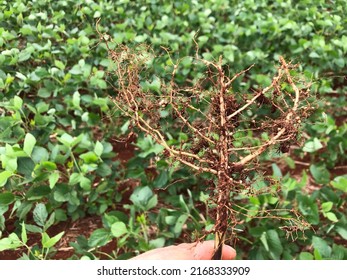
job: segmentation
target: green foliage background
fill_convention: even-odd
[[[114,92],[109,81],[112,66],[106,49],[95,29],[95,22],[100,18],[100,32],[109,34],[115,43],[132,44],[147,43],[160,55],[165,53],[161,46],[169,48],[173,59],[195,54],[194,35],[200,48],[201,57],[217,60],[220,55],[229,66],[231,75],[256,63],[251,72],[234,87],[236,91],[249,89],[255,85],[267,86],[279,56],[300,64],[300,69],[308,79],[313,81],[312,90],[316,97],[319,108],[305,127],[303,148],[297,148],[288,156],[278,155],[286,164],[280,166],[272,162],[273,175],[281,181],[279,192],[248,197],[240,195],[237,202],[251,214],[243,217],[244,223],[238,226],[239,240],[234,244],[241,259],[346,259],[347,226],[346,213],[347,174],[346,163],[347,138],[346,105],[347,7],[345,1],[226,1],[222,0],[204,1],[78,1],[8,1],[0,0],[0,237],[0,251],[23,246],[28,242],[27,232],[41,234],[42,242],[29,249],[22,258],[53,258],[56,245],[62,234],[50,238],[46,232],[52,225],[93,215],[102,216],[103,227],[95,230],[90,236],[82,236],[70,245],[76,249],[72,258],[97,258],[97,248],[117,239],[112,258],[128,258],[136,253],[178,242],[188,241],[204,229],[212,229],[213,222],[204,211],[207,198],[206,186],[187,169],[169,165],[165,160],[153,161],[154,157],[161,154],[162,148],[141,134],[136,141],[137,150],[126,166],[120,163],[115,152],[118,141],[129,133],[127,124],[122,122],[108,97]],[[272,209],[284,209],[279,215],[284,219],[293,208],[313,226],[302,233],[291,232],[297,240],[293,241],[280,227],[289,226],[283,219],[256,219]],[[182,83],[198,74],[192,67],[190,58],[182,60],[183,70],[178,74]],[[153,65],[155,73],[164,73],[169,61],[163,57],[158,64]],[[16,223],[15,232],[9,232],[6,227],[7,222],[14,219]],[[129,180],[138,179],[137,188],[123,188]],[[158,86],[154,79],[147,84],[154,89]]]

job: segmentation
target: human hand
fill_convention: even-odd
[[[214,243],[213,239],[208,241],[189,243],[184,243],[177,245],[154,249],[144,253],[132,258],[132,260],[211,260],[212,256],[214,252]],[[236,255],[236,251],[231,247],[227,245],[223,245],[222,258],[224,260],[230,260],[235,259]]]

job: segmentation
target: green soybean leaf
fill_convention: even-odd
[[[15,197],[12,193],[8,192],[3,192],[5,193],[0,193],[0,205],[8,205],[14,202],[15,198]]]
[[[50,216],[48,220],[46,222],[44,228],[46,230],[51,226],[54,224],[55,220],[55,213],[53,212]]]
[[[33,212],[33,217],[36,224],[43,227],[45,225],[48,215],[48,213],[46,207],[43,203],[38,203],[40,204],[37,204]]]
[[[136,188],[130,197],[130,199],[134,204],[136,206],[143,210],[148,210],[148,208],[147,207],[149,202],[154,195],[151,189],[147,186],[143,187],[140,187]]]
[[[78,173],[72,173],[70,176],[69,181],[69,185],[74,185],[78,184],[83,176],[82,174]]]
[[[299,259],[302,260],[313,260],[314,257],[311,253],[307,252],[301,252],[299,256]]]
[[[7,238],[0,239],[0,251],[8,250],[11,249],[15,249],[22,246],[22,244],[20,240],[16,234],[15,233],[11,233]]]
[[[54,199],[58,202],[65,202],[69,200],[71,194],[71,190],[69,186],[65,184],[58,184],[56,188],[54,190]]]
[[[344,192],[347,193],[347,177],[345,176],[337,176],[339,177],[335,177],[333,181],[331,181],[331,185],[335,188]]]
[[[48,180],[49,178],[49,185],[50,189],[53,189],[56,184],[58,181],[60,176],[58,172],[54,172],[50,174]]]
[[[42,233],[43,231],[43,229],[41,227],[34,225],[27,224],[25,225],[26,229],[27,232],[36,233]]]
[[[333,205],[333,203],[329,201],[329,202],[322,203],[321,208],[322,206],[322,211],[324,212],[328,212],[332,209]]]
[[[22,241],[25,245],[27,242],[27,236],[26,227],[24,221],[22,223],[21,238]]]
[[[4,155],[1,160],[2,160],[2,165],[5,169],[5,171],[11,172],[11,174],[16,172],[18,168],[18,158],[15,156],[8,156]]]
[[[33,160],[31,158],[27,157],[21,157],[17,159],[17,172],[24,175],[26,179],[32,179],[32,174],[34,170],[35,166],[35,164]]]
[[[314,259],[317,260],[322,260],[323,258],[318,249],[314,249],[313,253],[314,255]]]
[[[57,138],[59,142],[60,142],[65,146],[69,148],[72,148],[81,142],[84,136],[85,135],[81,134],[77,137],[74,137],[66,133],[65,132],[62,136]]]
[[[91,235],[88,240],[88,246],[91,247],[96,247],[105,245],[110,241],[111,237],[110,231],[106,229],[96,229]]]
[[[56,209],[54,213],[55,215],[55,221],[59,222],[62,221],[67,221],[67,218],[66,211],[62,209]]]
[[[47,244],[48,243],[50,239],[49,235],[45,232],[42,232],[41,244],[44,245],[42,244]]]
[[[146,209],[144,210],[148,210],[151,209],[157,205],[158,203],[158,197],[159,196],[155,195],[151,197],[146,206]]]
[[[313,236],[312,239],[312,244],[315,250],[316,249],[318,251],[320,256],[324,258],[329,258],[331,254],[331,248],[325,240],[319,237],[315,236]]]
[[[13,102],[15,108],[18,110],[22,108],[23,102],[23,100],[18,96],[14,96],[13,100],[14,104]]]
[[[49,89],[42,87],[44,88],[40,88],[37,93],[39,97],[44,98],[49,98],[51,95],[51,91]]]
[[[54,171],[58,168],[57,167],[56,163],[55,163],[51,161],[42,161],[40,164],[43,169],[47,169],[47,171]]]
[[[23,219],[24,219],[31,209],[32,207],[32,203],[28,202],[23,202],[18,208],[17,210],[17,214],[18,218],[22,220]]]
[[[345,260],[347,255],[347,248],[345,246],[341,245],[339,245],[333,244],[332,250],[332,254],[331,259],[334,260]]]
[[[9,171],[5,170],[6,171],[2,171],[0,174],[0,187],[4,186],[7,182],[8,178],[10,178],[13,173]]]
[[[61,238],[64,234],[65,232],[63,231],[51,238],[49,236],[46,232],[42,233],[42,241],[41,241],[43,248],[50,248],[54,246]]]
[[[281,256],[283,252],[283,247],[281,243],[281,241],[276,230],[269,230],[265,232],[265,234],[266,242],[263,236],[263,243],[266,249],[269,253],[272,259],[276,260],[280,259]]]
[[[326,184],[330,182],[330,173],[326,168],[324,165],[318,165],[312,164],[310,167],[310,171],[316,182],[320,184]]]
[[[173,230],[176,236],[179,236],[181,234],[182,230],[182,229],[188,218],[189,217],[188,214],[182,214],[177,220]]]
[[[179,198],[179,202],[181,206],[182,210],[183,208],[185,212],[188,213],[190,212],[189,208],[187,204],[184,199],[183,195],[180,195]]]
[[[260,241],[261,241],[266,251],[269,251],[269,247],[266,236],[266,232],[263,232],[260,237]]]
[[[27,133],[24,140],[24,144],[23,151],[29,156],[31,156],[33,150],[36,143],[36,139],[32,134],[28,133]]]
[[[112,224],[111,228],[111,232],[113,236],[117,238],[127,233],[128,231],[125,224],[122,222],[116,222]]]
[[[60,70],[64,70],[65,68],[65,67],[64,63],[58,60],[55,60],[54,62],[55,66],[59,68]]]
[[[102,164],[99,164],[97,169],[96,171],[99,176],[104,177],[108,176],[112,174],[112,169],[109,164],[104,163],[100,163]]]
[[[3,214],[0,214],[0,232],[4,230],[5,228],[5,218]]]
[[[336,227],[336,231],[343,239],[347,240],[347,227],[339,226]]]
[[[91,163],[95,163],[99,161],[99,157],[94,153],[96,152],[90,151],[85,153],[84,153],[79,156],[84,162],[88,164]]]
[[[169,177],[169,172],[166,170],[162,170],[158,176],[156,178],[153,183],[155,188],[161,188],[165,187],[168,181]]]
[[[35,163],[39,163],[44,161],[48,161],[49,157],[49,153],[48,153],[47,149],[43,148],[44,147],[35,146],[32,153],[31,157],[32,159]]]
[[[81,109],[80,104],[80,99],[81,101],[80,94],[78,91],[75,91],[73,95],[72,102],[74,107],[78,109]]]
[[[91,180],[89,178],[82,176],[81,176],[80,180],[80,184],[81,188],[85,190],[86,191],[92,190],[91,189]]]
[[[283,177],[282,171],[281,170],[277,164],[274,163],[272,164],[273,176],[278,179]]]
[[[303,151],[310,153],[316,152],[317,151],[323,147],[323,146],[319,140],[317,139],[319,138],[315,138],[311,141],[306,142],[303,148]]]
[[[98,141],[97,141],[94,148],[94,153],[99,157],[102,155],[104,148],[102,144]]]
[[[36,200],[44,197],[51,193],[51,189],[46,185],[43,185],[39,186],[30,188],[28,192],[26,194],[26,198],[29,200]]]
[[[177,219],[177,216],[165,216],[165,223],[168,225],[174,225]]]
[[[333,222],[338,222],[338,220],[335,214],[335,213],[332,212],[328,212],[325,214],[328,219]]]
[[[164,246],[165,245],[165,241],[166,241],[164,237],[160,237],[160,238],[153,239],[149,241],[149,245],[150,244],[152,248],[160,248]]]
[[[62,143],[63,145],[67,147],[71,147],[73,145],[71,145],[74,140],[74,138],[70,135],[66,133],[65,133],[60,137],[58,137],[58,141]]]

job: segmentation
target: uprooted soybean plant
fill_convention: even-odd
[[[208,190],[210,195],[209,202],[209,212],[215,221],[213,229],[208,233],[215,233],[215,251],[213,259],[220,259],[224,242],[231,242],[236,236],[235,227],[240,221],[238,215],[251,215],[246,209],[242,209],[233,203],[233,196],[256,194],[263,192],[272,192],[276,195],[276,189],[280,188],[279,183],[271,176],[266,175],[261,168],[262,162],[278,153],[286,153],[292,143],[300,144],[300,131],[303,122],[315,107],[308,101],[310,93],[310,83],[294,70],[298,67],[280,56],[276,74],[268,86],[256,85],[250,92],[238,92],[233,89],[234,82],[238,79],[247,79],[247,72],[252,70],[252,65],[243,71],[233,74],[232,65],[226,65],[222,56],[217,60],[207,60],[199,56],[199,48],[197,42],[195,56],[175,60],[171,58],[169,49],[163,47],[161,58],[166,57],[167,61],[166,72],[158,76],[151,69],[159,56],[148,45],[139,45],[130,47],[126,45],[109,46],[112,41],[108,35],[99,33],[101,41],[105,43],[109,52],[109,58],[114,62],[113,70],[110,74],[114,93],[111,97],[116,107],[126,119],[130,120],[130,126],[136,131],[141,131],[165,148],[161,156],[172,164],[179,163],[187,166],[198,176],[203,173],[212,174]],[[297,213],[288,209],[275,209],[271,211],[264,211],[260,218],[274,218],[284,220],[282,229],[287,231],[287,235],[293,237],[293,233],[310,226]],[[178,85],[176,80],[182,70],[181,64],[184,59],[189,59],[200,74],[192,79],[184,82],[184,86]],[[175,141],[174,135],[181,131],[189,137]],[[156,83],[155,87],[147,86]]]

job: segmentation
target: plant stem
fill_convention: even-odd
[[[218,66],[220,90],[219,91],[219,99],[220,121],[220,137],[219,142],[217,148],[219,151],[219,161],[217,191],[217,206],[215,230],[216,230],[215,237],[215,242],[214,246],[215,252],[212,258],[216,260],[221,259],[222,255],[222,249],[224,242],[225,233],[227,229],[227,213],[225,205],[228,199],[228,185],[227,172],[229,163],[227,127],[226,117],[225,94],[227,89],[225,83],[225,78],[223,70],[221,66],[221,60]]]

